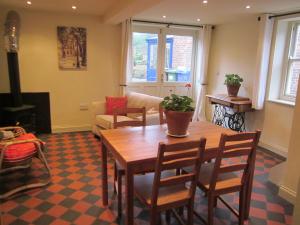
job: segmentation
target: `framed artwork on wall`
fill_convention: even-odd
[[[57,29],[58,50],[59,64],[59,68],[62,70],[85,70],[87,67],[87,35],[86,28],[74,27],[58,26]]]

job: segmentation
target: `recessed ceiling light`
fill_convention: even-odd
[[[33,3],[30,1],[25,2],[29,5],[31,5]]]
[[[200,18],[198,18],[197,21],[200,22]]]
[[[76,6],[72,6],[72,9],[75,10],[78,8]]]
[[[206,4],[209,2],[207,0],[203,0],[203,3]]]
[[[166,16],[164,15],[161,17],[166,18]]]
[[[248,5],[247,4],[246,9],[250,9],[251,7],[252,6]]]

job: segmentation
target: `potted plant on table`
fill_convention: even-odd
[[[190,122],[192,118],[194,112],[194,108],[192,105],[193,100],[190,97],[186,96],[181,96],[174,94],[170,96],[165,97],[163,101],[161,102],[161,106],[164,110],[164,112],[166,116],[166,120],[168,128],[168,135],[176,137],[184,137],[188,135],[187,130]]]
[[[231,97],[236,97],[238,95],[239,89],[243,80],[238,74],[226,74],[225,77],[225,83],[223,84],[227,85],[228,96]]]

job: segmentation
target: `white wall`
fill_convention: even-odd
[[[255,58],[258,39],[257,33],[258,29],[256,18],[250,18],[250,19],[222,25],[217,25],[213,31],[208,71],[209,75],[209,84],[208,89],[210,93],[226,93],[226,87],[224,84],[224,77],[226,73],[238,73],[244,78],[244,82],[240,90],[240,95],[247,96],[251,96],[252,92],[252,78],[254,71]]]
[[[279,194],[283,197],[291,201],[292,202],[296,203],[296,199],[298,188],[297,189],[300,176],[300,170],[299,166],[300,158],[300,117],[299,118],[300,112],[300,91],[298,91],[297,96],[295,109],[293,119],[293,123],[291,132],[291,136],[289,145],[288,156],[286,166],[286,171],[283,182],[280,188]],[[300,81],[298,85],[298,90],[300,90]],[[297,210],[299,210],[299,206],[297,206]]]
[[[257,17],[254,16],[249,18],[226,24],[216,26],[213,32],[212,38],[211,51],[209,62],[208,77],[209,75],[208,94],[226,93],[226,87],[224,84],[224,75],[227,73],[238,73],[245,79],[240,90],[240,95],[250,97],[252,96],[253,78],[255,67],[256,54],[258,43],[258,24]],[[292,121],[293,107],[270,102],[266,102],[265,109],[261,111],[251,112],[246,115],[248,129],[252,130],[257,129],[262,129],[261,145],[282,155],[286,156],[287,154]],[[211,120],[212,107],[208,103],[207,114]]]
[[[90,118],[89,111],[80,111],[79,108],[80,103],[89,103],[94,100],[99,99],[104,99],[105,95],[116,95],[118,91],[120,64],[121,26],[117,25],[102,25],[98,17],[86,16],[75,14],[64,14],[16,10],[20,13],[22,26],[21,31],[19,56],[21,87],[23,92],[50,92],[51,113],[52,127],[54,131],[75,130],[80,130],[89,129],[90,125]],[[58,67],[58,56],[56,30],[58,25],[71,26],[87,27],[87,71],[61,71]],[[8,92],[9,88],[6,57],[3,48],[3,38],[0,38],[0,92]],[[7,9],[0,9],[0,34],[3,34],[3,26],[5,19]]]
[[[297,225],[300,224],[300,180],[299,178],[298,186],[298,190],[297,194],[298,193],[296,202],[294,210],[293,219],[293,225]]]

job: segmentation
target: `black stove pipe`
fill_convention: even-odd
[[[5,48],[7,52],[8,69],[9,75],[10,85],[10,89],[12,97],[12,106],[15,107],[19,107],[23,105],[21,92],[20,81],[19,69],[18,56],[19,43],[20,23],[20,18],[17,12],[13,11],[9,11],[6,18],[5,25],[4,23],[5,29],[4,34],[5,44]]]
[[[19,72],[18,53],[16,52],[7,52],[8,70],[9,73],[10,87],[12,98],[12,106],[14,107],[18,107],[23,105],[22,97],[21,93],[20,80]]]

